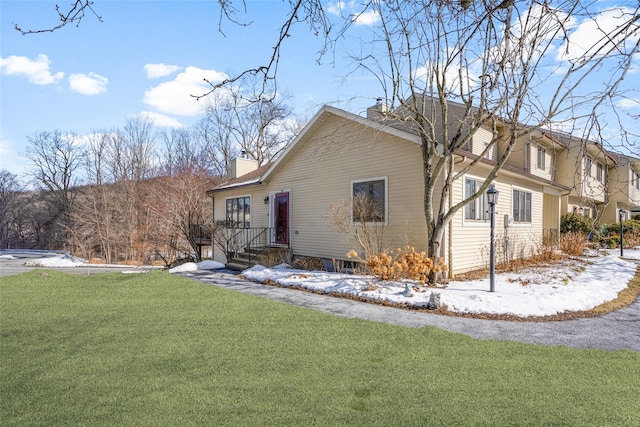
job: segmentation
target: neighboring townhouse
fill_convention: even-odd
[[[241,235],[253,240],[263,240],[265,245],[289,248],[295,257],[320,257],[329,268],[333,260],[347,260],[346,253],[357,247],[349,236],[339,233],[329,226],[325,216],[330,206],[349,199],[355,194],[367,193],[375,201],[378,210],[373,221],[385,226],[384,247],[395,248],[410,245],[421,251],[427,248],[426,228],[423,206],[423,171],[419,136],[397,124],[387,125],[379,114],[381,105],[370,108],[366,118],[329,106],[323,106],[276,161],[260,168],[248,159],[235,159],[236,172],[251,166],[255,169],[242,176],[236,173],[230,181],[214,188],[207,193],[213,199],[214,209],[213,219],[216,224],[238,230],[236,237]],[[557,240],[562,209],[561,199],[572,189],[555,181],[554,166],[564,147],[540,131],[521,138],[511,157],[495,179],[495,186],[499,192],[496,221],[497,261],[531,256],[540,248],[546,236]],[[486,267],[489,262],[489,234],[488,207],[485,195],[458,211],[446,230],[440,251],[452,274]],[[437,201],[452,206],[475,192],[494,166],[503,146],[499,145],[483,155],[485,145],[493,136],[489,129],[481,129],[474,136],[470,144],[455,156],[456,171],[482,155],[480,161],[467,173],[455,182],[449,200]],[[225,263],[227,253],[214,247],[214,258]]]
[[[616,166],[617,162],[613,155],[605,150],[601,144],[573,137],[567,134],[559,132],[554,132],[548,136],[554,139],[564,146],[564,149],[559,151],[556,159],[555,180],[570,188],[569,192],[563,194],[562,203],[562,213],[572,212],[590,217],[601,222],[606,207],[610,205],[609,194],[611,172]]]
[[[640,159],[633,157],[620,154],[615,154],[612,156],[616,159],[616,163],[609,173],[609,184],[608,188],[609,196],[609,202],[605,207],[601,219],[601,223],[610,223],[619,221],[620,217],[620,212],[622,209],[622,220],[630,219],[633,214],[640,214]]]

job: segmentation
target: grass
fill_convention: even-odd
[[[141,275],[106,274],[86,277],[48,271],[48,278],[36,271],[0,280],[0,423],[5,426],[48,425],[382,425],[637,425],[640,414],[640,354],[632,351],[583,350],[494,341],[482,341],[430,327],[415,329],[354,319],[343,318],[209,286],[159,271]]]

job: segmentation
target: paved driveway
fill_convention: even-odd
[[[594,348],[613,350],[629,349],[640,352],[640,299],[636,301],[628,307],[599,317],[552,322],[518,322],[474,319],[446,316],[382,306],[291,289],[268,286],[241,279],[230,273],[198,271],[180,274],[207,284],[264,297],[289,304],[301,306],[348,318],[359,318],[410,327],[434,326],[452,332],[460,333],[479,339],[490,339],[589,349]]]

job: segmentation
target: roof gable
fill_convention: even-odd
[[[303,129],[293,140],[262,177],[261,181],[267,181],[272,174],[283,164],[285,160],[299,149],[299,147],[308,141],[310,135],[323,123],[331,116],[335,116],[354,123],[371,128],[415,143],[420,144],[420,140],[418,136],[412,133],[372,120],[363,117],[328,105],[324,105]]]

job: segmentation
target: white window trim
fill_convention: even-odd
[[[546,171],[547,169],[546,149],[545,147],[541,145],[537,145],[536,148],[536,169],[542,171]],[[542,151],[542,160],[543,165],[542,169],[539,164],[540,162],[540,151]]]
[[[380,176],[374,177],[361,179],[351,180],[350,185],[350,196],[352,201],[354,196],[353,192],[353,188],[354,184],[358,183],[383,180],[384,182],[385,199],[384,202],[384,214],[385,218],[384,222],[366,222],[365,225],[382,225],[387,226],[389,221],[389,211],[388,207],[389,203],[388,176]],[[350,220],[351,224],[357,225],[362,223],[353,221],[353,211],[350,214]]]
[[[584,175],[588,177],[592,177],[592,168],[594,159],[590,156],[588,154],[585,158],[584,165]]]
[[[605,169],[604,165],[600,162],[596,162],[596,181],[600,182],[600,183],[604,184],[606,183],[605,174]]]
[[[224,210],[225,215],[224,216],[225,220],[225,224],[226,224],[227,218],[227,200],[245,198],[249,197],[250,209],[251,209],[250,213],[249,228],[251,228],[253,220],[253,202],[252,195],[250,194],[242,194],[244,195],[240,195],[229,197],[225,197]]]
[[[490,221],[488,217],[489,214],[487,212],[487,219],[474,220],[466,218],[466,205],[461,208],[462,215],[463,226],[480,227],[490,227]],[[471,175],[465,175],[461,181],[462,189],[462,196],[463,200],[466,199],[466,180],[469,179],[482,183],[488,178]],[[488,210],[488,205],[486,207]]]
[[[493,153],[494,147],[493,145],[492,147],[490,142],[485,140],[483,143],[483,148],[486,149],[488,148],[487,152],[485,153],[484,158],[489,160],[493,160]]]
[[[531,227],[534,222],[534,191],[528,188],[521,187],[514,185],[511,186],[510,203],[510,210],[509,215],[513,220],[512,226],[519,227]],[[521,221],[516,221],[513,212],[514,204],[513,191],[516,190],[522,192],[526,192],[531,194],[531,219],[529,222]]]

